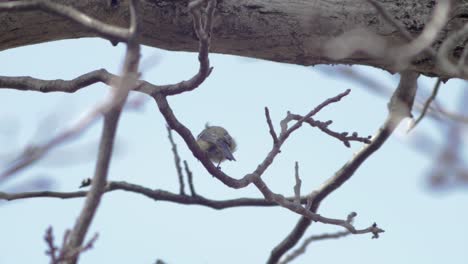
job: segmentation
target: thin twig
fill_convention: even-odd
[[[63,239],[61,248],[56,247],[54,241],[53,230],[51,226],[47,228],[44,238],[46,242],[47,246],[46,255],[50,256],[50,264],[61,264],[72,259],[82,253],[92,248],[94,244],[98,237],[98,234],[96,234],[82,247],[76,249],[71,252],[68,252],[64,250],[70,234],[69,230],[66,230]]]
[[[349,219],[349,216],[346,220],[340,219],[327,218],[307,209],[299,204],[297,204],[288,200],[283,196],[279,194],[272,192],[261,178],[256,178],[254,181],[255,186],[259,189],[266,199],[269,200],[274,201],[283,207],[291,211],[295,212],[312,221],[319,222],[325,224],[335,225],[344,227],[353,234],[364,234],[371,233],[373,238],[378,238],[380,233],[385,232],[384,230],[378,227],[376,223],[366,228],[360,229],[355,228]],[[357,215],[353,212],[354,216]]]
[[[187,179],[190,191],[192,196],[197,196],[197,192],[196,194],[193,182],[193,174],[190,169],[186,160],[183,161],[185,170],[187,177]]]
[[[333,122],[329,120],[325,122],[319,121],[312,118],[307,118],[304,122],[310,125],[310,126],[319,128],[323,132],[343,142],[344,145],[349,148],[351,146],[350,142],[353,141],[360,142],[368,144],[372,141],[370,141],[371,136],[363,137],[359,136],[357,132],[352,132],[350,136],[348,132],[336,132],[328,128]],[[289,119],[294,120],[300,120],[304,117],[296,114],[288,113]]]
[[[336,239],[341,238],[347,236],[351,234],[349,231],[342,231],[340,232],[332,233],[328,233],[320,235],[313,235],[304,240],[301,246],[296,249],[279,262],[278,264],[284,264],[289,263],[306,252],[308,246],[313,242],[330,239]]]
[[[46,231],[46,233],[44,237],[45,242],[46,240],[47,248],[48,248],[45,253],[50,257],[50,263],[53,264],[58,264],[57,257],[57,252],[59,249],[55,246],[54,242],[53,231],[52,226],[49,226]]]
[[[265,113],[266,119],[269,129],[270,135],[271,135],[273,140],[273,144],[277,144],[278,142],[278,138],[273,125],[272,122],[269,111],[268,107],[265,107]]]
[[[179,192],[181,195],[185,195],[185,188],[182,170],[181,164],[181,160],[177,150],[177,146],[174,141],[173,138],[172,133],[172,129],[168,126],[166,126],[168,133],[168,137],[171,144],[171,148],[173,153],[174,159],[174,161],[178,177],[179,183]]]
[[[294,187],[295,200],[293,201],[297,204],[300,204],[301,190],[301,186],[302,182],[299,176],[299,166],[297,160],[295,163],[295,181],[296,183]]]
[[[431,94],[424,104],[423,108],[420,115],[419,116],[412,124],[408,131],[412,130],[424,117],[429,108],[431,104],[435,99],[437,95],[441,82],[442,84],[442,79],[440,78],[438,78],[434,86]]]

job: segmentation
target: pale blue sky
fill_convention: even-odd
[[[465,263],[468,257],[465,248],[468,243],[467,188],[433,193],[426,185],[426,174],[437,153],[422,154],[408,147],[404,133],[400,132],[358,170],[351,180],[322,203],[320,213],[326,217],[343,218],[351,211],[357,211],[356,227],[363,228],[375,221],[387,231],[377,240],[370,239],[370,234],[350,236],[339,240],[323,241],[310,245],[308,252],[294,263],[447,263]],[[376,96],[351,81],[329,76],[312,67],[304,67],[229,56],[212,54],[210,58],[214,71],[205,83],[195,91],[170,98],[170,102],[177,116],[196,136],[207,123],[224,126],[238,142],[237,161],[222,163],[222,169],[236,179],[253,170],[270,149],[272,143],[264,117],[263,107],[268,105],[275,125],[284,117],[287,110],[303,115],[327,98],[351,88],[351,94],[340,102],[328,107],[316,116],[322,120],[333,119],[332,128],[338,131],[356,131],[361,135],[374,134],[386,116],[386,98]],[[240,208],[217,211],[208,208],[153,201],[136,194],[118,191],[105,195],[89,234],[100,232],[94,249],[82,255],[81,263],[153,263],[158,257],[170,263],[264,263],[273,247],[290,231],[299,217],[283,208]],[[177,192],[178,183],[164,122],[153,101],[148,99],[143,109],[124,113],[119,127],[117,152],[112,162],[109,178]],[[53,134],[54,127],[40,126],[51,112],[57,114],[57,130],[73,121],[84,111],[104,98],[106,91],[103,85],[93,85],[74,94],[44,94],[1,89],[0,93],[1,155],[9,158],[23,146],[46,139]],[[84,200],[31,199],[0,203],[0,263],[46,263],[44,234],[47,227],[52,224],[57,238],[73,225]],[[114,47],[106,41],[94,39],[80,39],[41,44],[0,52],[0,75],[27,75],[48,79],[68,79],[101,67],[118,74],[124,51],[124,45]],[[304,193],[315,189],[345,163],[362,145],[354,142],[349,150],[341,142],[305,125],[286,143],[276,161],[263,177],[274,191],[287,195],[293,194],[294,177],[294,161],[299,161]],[[58,147],[45,159],[2,186],[0,190],[8,190],[24,181],[44,177],[55,181],[52,190],[75,191],[82,179],[92,175],[101,124],[92,127],[78,140]],[[143,52],[143,78],[157,84],[173,83],[191,77],[198,68],[197,53],[170,52],[144,47]],[[237,190],[230,189],[208,174],[175,135],[182,158],[187,159],[193,172],[197,192],[209,198],[260,197],[260,193],[253,187]],[[452,81],[440,91],[448,106],[455,107],[463,83]],[[356,67],[387,86],[395,87],[396,77],[377,69]],[[415,129],[433,136],[440,144],[443,134],[426,119]],[[315,224],[307,231],[308,235],[342,230],[334,226]],[[429,86],[433,80],[425,79],[419,83]]]

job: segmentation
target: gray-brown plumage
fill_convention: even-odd
[[[208,126],[199,134],[197,138],[197,142],[199,146],[202,150],[206,152],[208,158],[219,165],[222,161],[226,160],[235,161],[235,159],[232,153],[236,150],[236,142],[223,127],[217,126]]]

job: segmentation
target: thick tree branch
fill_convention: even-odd
[[[31,0],[25,1],[19,0],[21,1],[12,1],[5,3],[0,3],[0,11],[4,10],[12,12],[13,11],[35,11],[40,10],[63,17],[68,20],[72,21],[101,36],[113,40],[117,40],[126,42],[130,37],[130,33],[127,29],[104,23],[85,14],[70,6],[47,0]]]
[[[237,1],[220,1],[217,6],[218,11],[212,22],[214,34],[212,52],[244,56],[303,65],[330,64],[360,64],[374,66],[391,71],[395,70],[386,60],[372,57],[362,53],[357,53],[347,58],[334,60],[324,55],[323,51],[329,42],[341,34],[357,28],[366,28],[370,31],[374,32],[392,46],[400,44],[409,39],[404,37],[390,25],[382,21],[381,14],[365,1],[347,0],[332,0],[324,2],[302,1],[295,0],[287,3],[283,1],[241,0]],[[94,30],[75,22],[70,22],[67,18],[48,14],[38,10],[19,12],[11,12],[11,3],[2,3],[4,12],[0,12],[0,21],[8,21],[8,23],[0,23],[0,50],[56,40],[86,37],[94,37],[99,34]],[[141,8],[145,11],[143,15],[143,32],[139,39],[142,44],[171,50],[196,51],[199,47],[193,41],[196,37],[187,10],[187,1],[144,1]],[[411,31],[410,37],[419,35],[429,21],[435,5],[433,0],[410,0],[406,1],[385,1],[380,3],[390,16],[399,20],[402,30]],[[53,2],[65,6],[70,6],[104,23],[122,26],[128,25],[128,9],[126,5],[109,6],[108,1],[94,0],[85,1],[57,0]],[[466,9],[463,0],[454,0],[452,9],[457,11],[433,43],[439,43],[447,36],[463,26]],[[442,69],[435,67],[434,59],[421,56],[410,65],[410,69],[432,76],[436,75],[443,78],[450,77]],[[462,42],[454,44],[457,48],[462,46]],[[439,46],[433,44],[435,50]],[[16,4],[21,1],[11,1]]]

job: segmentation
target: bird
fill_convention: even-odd
[[[235,151],[237,146],[235,141],[229,134],[226,129],[220,126],[210,126],[207,124],[205,128],[197,137],[197,143],[200,148],[206,153],[209,159],[217,164],[217,168],[220,169],[220,163],[225,160],[236,161],[232,153]]]

